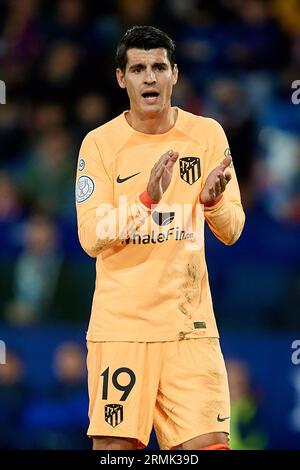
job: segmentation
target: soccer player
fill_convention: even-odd
[[[177,83],[178,71],[174,56],[174,43],[165,33],[151,26],[135,26],[127,31],[117,47],[117,79],[119,86],[127,91],[131,109],[87,134],[82,144],[79,155],[76,192],[79,236],[82,247],[90,256],[96,258],[96,284],[87,338],[88,352],[89,419],[88,435],[93,439],[93,449],[120,450],[144,448],[148,442],[153,423],[161,449],[229,449],[230,409],[227,376],[214,317],[203,244],[203,224],[205,219],[217,238],[227,245],[233,244],[240,236],[245,218],[240,199],[240,194],[227,140],[221,126],[213,119],[197,116],[171,105],[172,88]]]

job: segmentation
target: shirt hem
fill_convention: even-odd
[[[103,334],[95,334],[87,333],[86,338],[87,341],[98,342],[143,342],[141,343],[150,342],[158,342],[181,341],[187,339],[197,339],[205,337],[206,338],[220,338],[218,331],[211,330],[205,332],[201,331],[201,334],[190,332],[186,332],[183,336],[181,331],[176,334],[168,335],[163,335],[158,337],[154,337],[150,338],[149,336],[145,337],[137,336],[131,336]]]

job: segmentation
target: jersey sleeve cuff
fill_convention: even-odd
[[[205,209],[214,207],[215,206],[223,199],[223,194],[221,194],[213,200],[209,202],[203,204]]]
[[[139,195],[139,200],[146,208],[151,210],[153,205],[157,205],[158,203],[158,201],[151,198],[148,192],[146,190]]]

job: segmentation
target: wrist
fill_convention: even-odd
[[[147,190],[146,190],[139,195],[139,199],[141,203],[145,205],[150,210],[152,205],[156,205],[159,201],[154,199],[152,199]]]
[[[222,199],[223,195],[224,194],[221,194],[214,199],[208,202],[203,203],[201,200],[201,196],[200,199],[200,203],[204,205],[204,207],[211,207],[217,204],[218,204],[218,202]]]

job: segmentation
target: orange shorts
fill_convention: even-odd
[[[87,434],[91,437],[104,436],[126,437],[137,439],[139,449],[147,446],[153,423],[160,448],[166,450],[171,449],[199,435],[214,432],[224,432],[229,434],[230,406],[227,374],[218,338],[200,338],[179,341],[152,343],[118,342],[96,342],[88,341],[88,382],[90,403],[89,410],[90,423]]]

